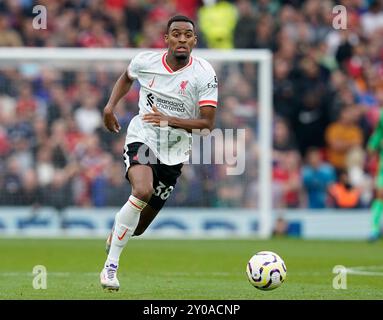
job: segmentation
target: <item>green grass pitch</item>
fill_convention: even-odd
[[[382,241],[371,244],[359,241],[321,241],[292,239],[250,240],[161,240],[132,239],[124,250],[120,262],[119,278],[121,287],[119,292],[104,292],[99,283],[99,273],[105,260],[104,243],[102,239],[93,240],[41,239],[4,239],[0,240],[0,299],[126,299],[143,300],[156,299],[186,300],[201,299],[205,300],[222,299],[226,300],[249,299],[257,300],[266,299],[336,299],[383,299],[383,268]],[[281,287],[271,291],[261,291],[252,287],[246,278],[245,269],[248,259],[255,253],[262,250],[276,251],[284,260],[287,266],[287,280]],[[333,289],[333,279],[336,275],[332,272],[335,265],[342,265],[357,271],[347,275],[347,290],[337,290]],[[32,270],[35,265],[44,265],[47,270],[47,289],[35,290],[32,286],[33,277]]]

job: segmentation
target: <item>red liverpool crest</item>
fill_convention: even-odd
[[[180,89],[179,93],[183,95],[185,95],[186,87],[188,83],[187,79],[186,81],[182,81],[180,85]]]

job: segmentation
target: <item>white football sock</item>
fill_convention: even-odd
[[[144,209],[147,203],[131,195],[128,200],[118,213],[116,214],[110,249],[106,262],[106,265],[113,264],[118,266],[119,258],[124,247],[129,239],[133,234],[138,224],[141,211]]]

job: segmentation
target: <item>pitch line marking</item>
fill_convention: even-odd
[[[79,275],[92,276],[99,275],[99,273],[93,272],[83,272],[85,273],[79,272],[49,272],[48,270],[47,275],[57,276],[61,276],[66,277],[77,274]],[[0,276],[34,276],[34,274],[29,272],[0,272]]]
[[[383,266],[355,266],[357,267],[346,268],[347,275],[348,274],[350,274],[366,276],[383,276],[383,271],[382,272],[376,271],[368,271],[371,270],[383,270],[383,267]]]
[[[176,272],[165,272],[161,273],[162,275],[167,276],[222,276],[224,277],[232,275],[232,273],[226,272],[180,272],[174,271]],[[76,275],[93,276],[99,275],[99,273],[95,272],[49,272],[48,270],[47,275],[67,277],[72,275]],[[29,272],[0,272],[0,276],[33,276],[33,274]]]

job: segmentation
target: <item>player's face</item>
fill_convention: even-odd
[[[171,54],[178,59],[186,59],[189,57],[192,50],[196,44],[197,40],[194,30],[193,25],[188,22],[178,21],[172,23],[169,30],[168,34],[165,34],[165,41],[168,46],[169,52]]]

